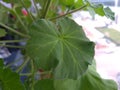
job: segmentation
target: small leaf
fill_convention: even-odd
[[[6,31],[4,29],[0,29],[0,37],[4,37],[6,35]]]
[[[94,5],[94,9],[96,13],[97,14],[101,16],[104,16],[105,15],[104,8],[102,4],[96,4],[98,5]]]
[[[45,79],[37,81],[37,83],[35,83],[34,88],[34,90],[55,90],[54,87],[54,81],[49,79]]]
[[[35,21],[30,28],[30,35],[32,38],[28,40],[26,48],[27,54],[39,64],[39,68],[41,68],[44,70],[51,70],[51,69],[55,70],[54,73],[54,77],[57,78],[61,79],[62,78],[68,78],[77,79],[87,70],[89,63],[90,65],[92,61],[94,56],[94,43],[90,41],[89,40],[85,35],[84,31],[83,31],[82,27],[77,24],[72,20],[68,18],[63,18],[58,21],[58,27],[51,22],[47,20],[42,19],[42,20]]]
[[[113,13],[109,7],[105,7],[107,8],[104,8],[105,15],[112,20],[115,20],[115,17],[114,14],[115,16],[114,11]]]

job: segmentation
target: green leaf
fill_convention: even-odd
[[[75,8],[78,8],[84,5],[84,1],[82,0],[77,0],[77,2],[75,2]]]
[[[72,80],[68,79],[64,80],[56,80],[54,83],[55,90],[117,90],[117,84],[112,80],[102,79],[96,71],[94,66],[92,66],[94,65],[90,66],[87,72],[78,80]]]
[[[24,86],[23,86],[21,81],[20,80],[19,75],[16,73],[11,71],[10,69],[6,68],[3,67],[3,62],[4,61],[0,60],[0,89],[5,90],[25,90]]]
[[[88,7],[87,8],[90,14],[94,17],[96,13],[97,14],[101,16],[105,16],[104,8],[102,4],[94,4],[90,2],[86,2],[88,3]]]
[[[4,37],[6,35],[6,31],[4,29],[0,29],[0,37]]]
[[[88,66],[92,62],[94,54],[94,43],[90,41],[89,40],[85,35],[84,31],[83,31],[82,27],[77,24],[72,20],[68,18],[63,18],[58,21],[58,26],[54,25],[53,23],[47,20],[42,19],[35,22],[34,22],[30,28],[30,33],[31,39],[29,39],[27,43],[26,50],[27,54],[39,64],[39,67],[45,70],[48,70],[55,69],[54,73],[54,77],[57,78],[68,78],[77,79],[87,70]],[[56,63],[57,62],[59,63]]]
[[[34,90],[55,90],[54,85],[54,81],[50,79],[45,79],[37,81],[37,83],[35,83],[34,88]]]
[[[105,7],[107,8],[104,8],[104,10],[106,17],[110,18],[111,20],[115,20],[115,16],[113,15],[115,15],[114,11],[113,13],[109,7]]]
[[[105,15],[104,8],[102,4],[96,4],[98,5],[94,5],[94,7],[95,13],[101,16],[104,16]]]
[[[74,4],[75,0],[59,0],[59,2],[63,5],[70,6]]]

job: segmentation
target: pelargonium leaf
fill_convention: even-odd
[[[89,40],[85,35],[84,31],[83,31],[82,27],[75,23],[73,20],[66,17],[67,18],[60,19],[57,24],[59,26],[57,26],[50,21],[42,19],[35,22],[34,22],[30,28],[30,33],[31,39],[28,40],[26,48],[26,51],[29,56],[36,61],[39,67],[45,70],[49,70],[53,69],[54,71],[54,77],[57,78],[61,79],[62,78],[67,78],[78,79],[87,69],[89,64],[91,64],[94,54],[94,43],[90,41]]]

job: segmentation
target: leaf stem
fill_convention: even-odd
[[[23,46],[18,46],[8,45],[0,44],[0,46],[12,48],[20,48],[21,49],[25,47]]]
[[[20,76],[29,76],[33,73],[20,73]]]
[[[26,40],[3,40],[1,41],[0,42],[1,43],[13,43],[20,42],[24,42]]]
[[[26,33],[28,33],[28,30],[21,19],[19,15],[14,8],[13,11],[21,24],[23,27]]]
[[[27,58],[23,63],[16,71],[17,73],[21,71],[25,66],[28,62],[29,60],[29,58]]]
[[[38,16],[40,17],[39,9],[38,8],[36,4],[37,4],[35,0],[33,0],[34,7],[36,11]]]
[[[52,0],[47,0],[45,7],[45,10],[43,11],[45,11],[43,15],[43,18],[46,18],[49,8],[51,4]]]
[[[24,0],[20,0],[21,4],[23,5],[25,9],[28,13],[28,14],[30,17],[32,21],[34,21],[34,17],[33,16],[29,11],[25,5],[23,1]]]
[[[19,58],[13,62],[10,63],[5,66],[7,68],[8,68],[14,64],[15,63],[16,63],[24,57],[21,57]]]
[[[16,30],[15,30],[12,28],[4,24],[3,25],[0,21],[0,26],[1,26],[7,29],[12,32],[14,32],[14,33],[26,38],[31,38],[29,36],[19,32]]]
[[[32,75],[31,73],[32,81],[31,86],[31,90],[34,90],[34,86],[35,82],[34,76],[35,72],[34,62],[31,58],[31,71]]]
[[[73,10],[65,14],[55,17],[54,17],[48,20],[54,20],[65,16],[73,13],[80,10],[84,9],[87,5],[85,5],[81,7]]]

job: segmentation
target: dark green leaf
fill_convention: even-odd
[[[23,86],[21,81],[20,80],[19,75],[17,73],[13,72],[9,69],[5,68],[4,70],[4,68],[0,68],[0,84],[3,89],[4,90],[25,90],[24,86]]]
[[[104,8],[105,15],[112,20],[116,19],[115,18],[115,17],[114,14],[115,16],[114,11],[113,13],[109,7],[105,7],[107,8]]]
[[[45,79],[41,80],[37,81],[37,82],[34,87],[34,90],[56,90],[54,88],[54,84],[53,80],[48,79]]]
[[[85,35],[84,31],[83,31],[82,27],[77,24],[72,20],[68,18],[63,18],[65,19],[61,19],[58,23],[59,26],[57,27],[51,22],[47,20],[39,20],[33,23],[31,27],[30,28],[30,33],[31,39],[28,40],[26,50],[28,55],[38,63],[40,68],[44,69],[45,70],[49,70],[53,68],[54,69],[55,67],[54,77],[57,78],[71,78],[76,79],[80,77],[87,69],[89,64],[91,64],[94,54],[94,43],[88,40],[88,39]],[[58,66],[55,68],[56,64]],[[56,62],[58,62],[59,61],[58,65]],[[58,32],[59,31],[61,32]]]
[[[4,29],[0,29],[0,37],[4,37],[6,35],[6,31]]]

